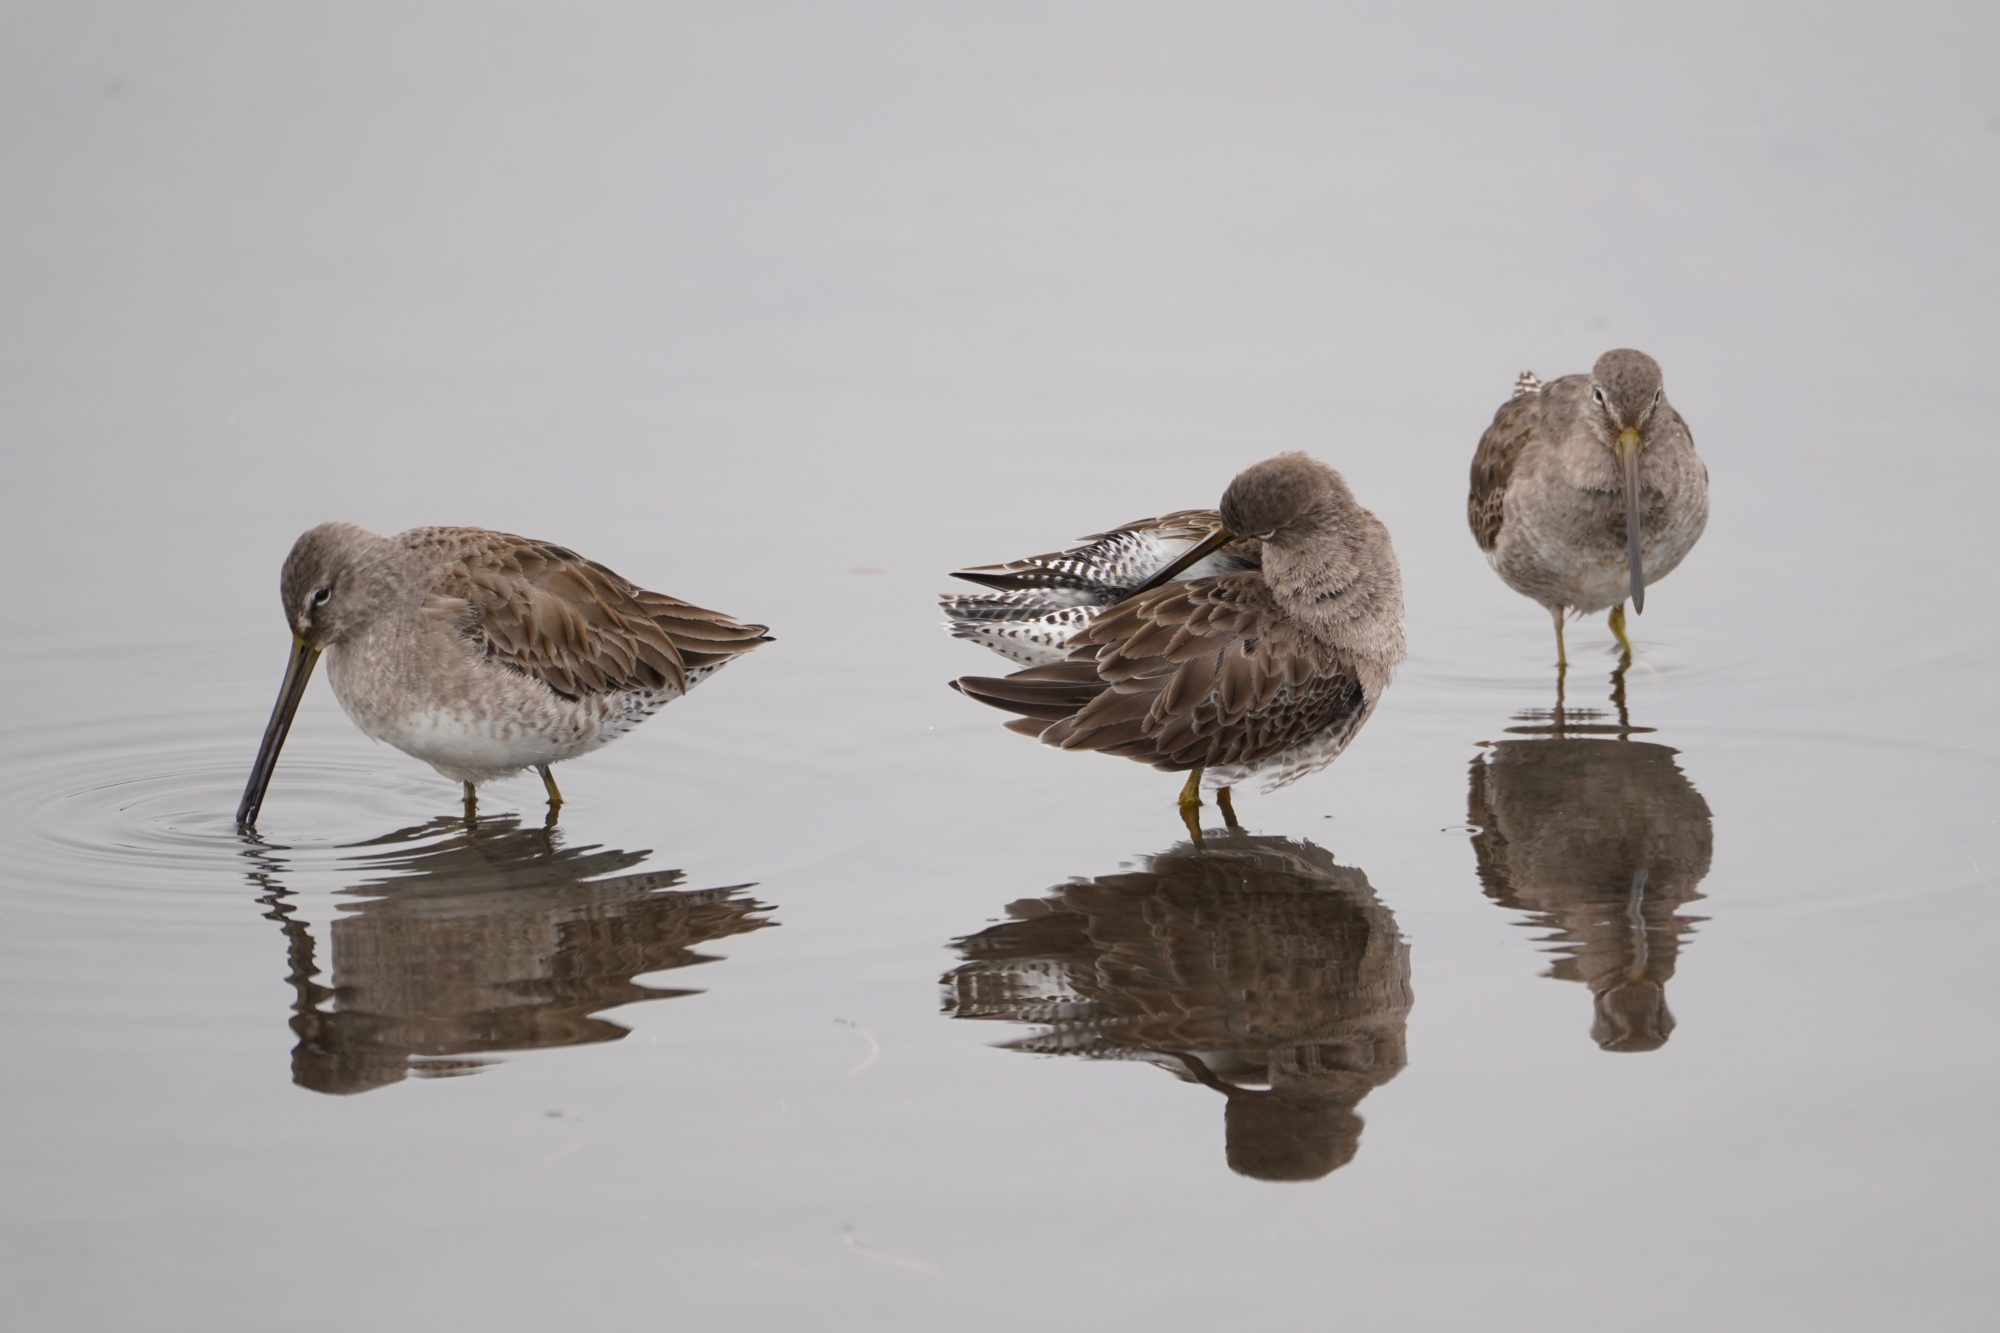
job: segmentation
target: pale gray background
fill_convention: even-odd
[[[1993,5],[355,4],[11,3],[0,48],[0,425],[6,444],[0,919],[1,1287],[18,1328],[543,1328],[555,1323],[886,1328],[1333,1326],[1356,1328],[1984,1327],[1993,1315],[1992,958],[2000,905],[1992,541],[1998,11]],[[1019,899],[1172,844],[1172,778],[1026,744],[940,682],[995,661],[938,633],[929,599],[948,571],[1217,494],[1238,467],[1284,447],[1326,457],[1392,528],[1406,571],[1412,660],[1360,743],[1332,772],[1242,807],[1254,828],[1315,840],[1368,873],[1411,940],[1416,995],[1407,1072],[1369,1098],[1360,1155],[1326,1181],[1279,1188],[1228,1174],[1217,1098],[1151,1070],[998,1053],[994,1029],[939,1016],[949,945]],[[565,778],[567,843],[645,850],[698,886],[754,881],[782,925],[714,946],[724,961],[662,979],[707,993],[618,1011],[631,1036],[336,1100],[291,1085],[285,947],[227,822],[282,662],[275,570],[297,531],[331,516],[375,527],[469,521],[569,542],[645,583],[773,625],[779,641]],[[1633,703],[1714,809],[1716,858],[1670,993],[1681,1027],[1660,1052],[1610,1056],[1591,1045],[1585,989],[1545,978],[1532,933],[1481,895],[1464,831],[1467,762],[1549,689],[1547,619],[1490,575],[1462,527],[1464,469],[1476,436],[1522,366],[1559,374],[1620,343],[1654,351],[1716,477],[1711,531],[1638,622]],[[316,684],[266,807],[299,913],[323,933],[357,874],[339,847],[450,811],[457,794],[417,763],[359,738]],[[1604,637],[1575,629],[1576,693],[1602,695]],[[494,786],[491,808],[540,812],[533,778]]]

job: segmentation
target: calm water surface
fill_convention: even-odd
[[[440,4],[396,14],[30,4],[0,60],[10,320],[0,332],[8,630],[0,647],[0,1061],[8,1070],[0,1276],[20,1328],[542,1328],[557,1320],[710,1328],[1163,1327],[1307,1321],[1362,1328],[1985,1327],[1993,1314],[1993,946],[2000,923],[2000,703],[1990,514],[1996,131],[1990,6],[1921,4],[1891,25],[1812,7],[1354,18],[1124,4],[978,11],[601,6],[574,16]],[[1172,777],[1027,744],[943,684],[996,661],[938,631],[943,572],[1217,495],[1243,463],[1297,446],[1333,461],[1393,531],[1406,573],[1412,658],[1358,744],[1330,772],[1239,805],[1250,831],[1194,854],[1175,819]],[[358,735],[316,683],[252,838],[229,823],[286,651],[275,572],[297,531],[332,516],[375,527],[470,521],[570,543],[646,584],[771,625],[778,638],[615,747],[565,769],[562,822],[547,829],[534,775],[491,786],[470,829],[450,783]],[[1711,530],[1635,623],[1642,659],[1620,680],[1600,620],[1577,625],[1560,716],[1547,618],[1492,577],[1462,526],[1465,463],[1517,370],[1563,373],[1625,342],[1657,353],[1715,477]]]

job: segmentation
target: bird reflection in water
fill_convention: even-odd
[[[1683,939],[1703,917],[1677,915],[1681,906],[1697,899],[1713,855],[1710,807],[1676,764],[1674,748],[1638,739],[1626,709],[1623,667],[1612,676],[1615,725],[1601,712],[1556,707],[1551,713],[1523,713],[1509,733],[1536,737],[1492,743],[1471,764],[1467,809],[1479,879],[1488,897],[1526,916],[1525,925],[1553,932],[1544,939],[1559,956],[1546,975],[1587,984],[1594,998],[1593,1039],[1605,1051],[1650,1051],[1665,1045],[1676,1024],[1665,997]]]
[[[1270,1180],[1317,1180],[1350,1161],[1357,1150],[1363,1123],[1355,1105],[1406,1066],[1406,1029],[1412,1002],[1409,949],[1363,873],[1308,842],[1240,834],[1209,837],[1204,851],[1184,842],[1127,872],[1075,881],[1008,907],[1008,920],[954,943],[964,962],[943,977],[945,1011],[956,1018],[1012,1021],[1037,1029],[1002,1044],[1008,1049],[1094,1060],[1142,1060],[1224,1096],[1226,1161],[1239,1174]]]
[[[369,1091],[413,1075],[436,1077],[476,1072],[492,1053],[618,1040],[629,1029],[597,1015],[618,1005],[700,993],[640,984],[642,974],[715,960],[694,950],[703,943],[769,926],[769,907],[744,893],[748,885],[677,891],[684,874],[677,869],[623,874],[651,853],[560,845],[560,832],[503,816],[468,825],[459,818],[440,818],[349,849],[370,877],[340,893],[355,898],[331,924],[331,985],[321,984],[316,940],[282,879],[286,868],[276,849],[252,845],[261,900],[286,934],[294,1008],[293,1082],[330,1095]]]

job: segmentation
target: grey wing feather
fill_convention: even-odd
[[[1691,429],[1683,416],[1669,404],[1669,408],[1673,413],[1674,421],[1686,439],[1690,450],[1694,449],[1695,445]],[[1709,473],[1705,460],[1701,460],[1697,454],[1696,460],[1701,469],[1701,476],[1705,487],[1709,481]]]
[[[1504,497],[1521,454],[1539,430],[1544,398],[1540,391],[1518,395],[1500,407],[1479,442],[1471,467],[1467,513],[1469,526],[1481,550],[1491,552],[1497,544],[1503,522]]]

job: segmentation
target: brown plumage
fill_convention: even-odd
[[[425,607],[477,642],[490,659],[535,678],[568,698],[630,690],[688,690],[690,676],[697,680],[737,656],[771,640],[764,626],[739,622],[730,617],[636,585],[606,567],[561,546],[478,528],[425,528],[403,535],[412,547],[432,546],[440,557],[439,576]]]
[[[1467,509],[1469,526],[1481,551],[1491,553],[1495,548],[1504,519],[1504,495],[1520,453],[1536,432],[1539,405],[1516,396],[1498,410],[1493,421],[1482,435],[1473,459]]]
[[[1549,610],[1556,628],[1559,665],[1566,664],[1562,618],[1611,608],[1610,626],[1629,657],[1623,605],[1627,595],[1642,612],[1646,588],[1671,574],[1698,540],[1708,519],[1708,476],[1684,419],[1665,397],[1660,365],[1641,351],[1618,348],[1599,357],[1589,374],[1563,376],[1545,384],[1525,373],[1482,435],[1471,465],[1466,517],[1476,543],[1505,583]]]
[[[771,640],[763,627],[647,590],[562,546],[499,532],[463,527],[428,527],[384,537],[348,523],[312,528],[297,541],[281,574],[281,598],[295,639],[292,658],[237,814],[239,826],[253,825],[293,714],[319,654],[326,652],[334,695],[360,728],[465,784],[468,818],[475,784],[533,766],[541,773],[553,807],[561,801],[548,767],[610,742],[735,658]]]
[[[1114,607],[1072,638],[1067,659],[1002,678],[963,678],[958,687],[974,698],[1023,715],[1009,726],[1061,748],[1095,750],[1141,760],[1165,771],[1258,764],[1330,728],[1356,722],[1367,701],[1359,671],[1323,652],[1321,644],[1285,615],[1259,575],[1239,574],[1191,583],[1172,583]]]
[[[1182,795],[1182,815],[1195,835],[1199,783],[1224,789],[1223,813],[1233,820],[1226,788],[1255,775],[1274,788],[1333,761],[1369,716],[1404,652],[1399,568],[1385,528],[1354,499],[1336,471],[1301,454],[1284,454],[1247,469],[1233,481],[1218,511],[1221,527],[1122,600],[1081,617],[1055,658],[1003,677],[965,677],[953,683],[966,695],[1019,716],[1009,727],[1064,749],[1101,751],[1193,775]],[[1174,577],[1228,543],[1255,564],[1199,577]],[[978,571],[1014,577],[1058,563],[1049,556]]]

